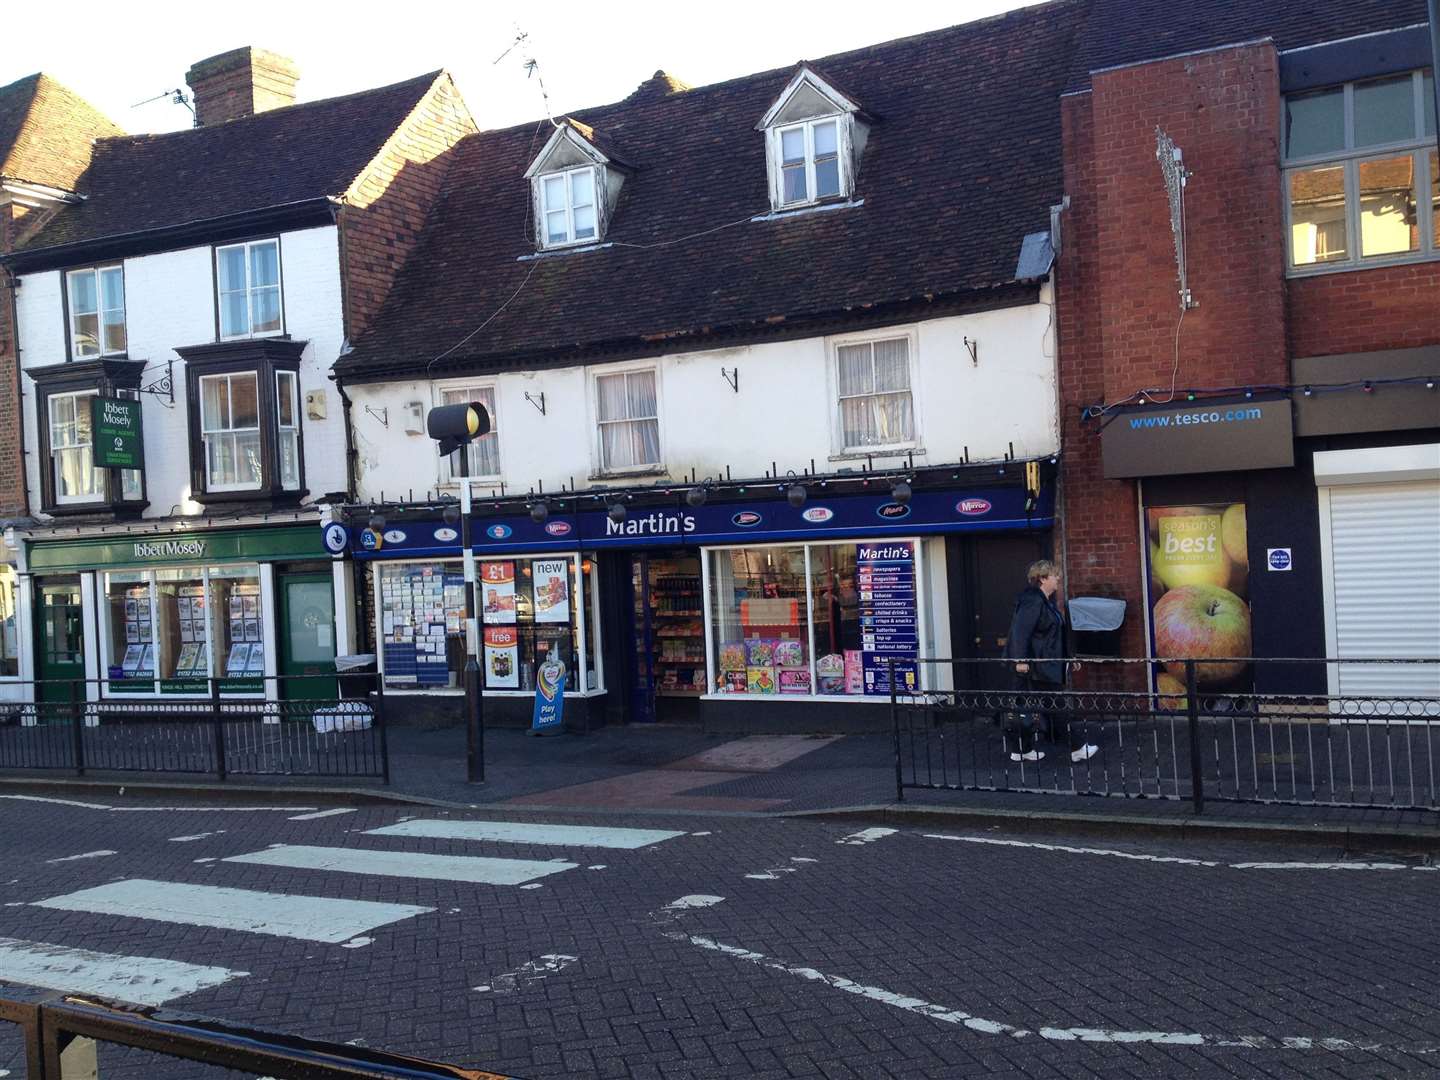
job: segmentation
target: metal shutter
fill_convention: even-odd
[[[1440,658],[1440,481],[1329,486],[1329,533],[1330,564],[1326,601],[1333,616],[1335,658]],[[1429,665],[1337,665],[1332,688],[1342,694],[1403,697],[1440,694],[1440,667]]]

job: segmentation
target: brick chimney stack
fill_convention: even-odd
[[[265,50],[247,46],[197,62],[187,73],[186,80],[192,91],[197,126],[207,126],[293,104],[299,72],[293,60]]]

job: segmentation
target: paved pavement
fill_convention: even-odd
[[[1096,842],[991,828],[889,827],[760,816],[468,810],[252,799],[212,810],[187,801],[102,797],[47,802],[0,792],[0,979],[64,984],[340,1042],[348,1041],[531,1077],[747,1078],[830,1077],[1433,1077],[1440,1054],[1440,1014],[1434,991],[1440,959],[1433,918],[1440,873],[1421,859],[1358,857],[1335,850],[1172,838]],[[202,1074],[101,1050],[102,1077],[157,1080]],[[0,1070],[20,1071],[14,1038],[0,1032]]]

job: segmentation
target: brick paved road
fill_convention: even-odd
[[[1340,859],[1312,849],[1054,839],[1053,845],[1214,862],[1204,865],[1037,847],[1044,837],[1014,836],[1019,846],[932,838],[919,828],[841,843],[863,827],[744,817],[451,814],[384,807],[293,821],[302,811],[117,811],[0,798],[0,940],[0,968],[37,944],[225,969],[221,982],[172,999],[183,1010],[535,1077],[1377,1077],[1434,1075],[1440,1059],[1440,945],[1434,928],[1440,873],[1425,869],[1272,869],[1232,864]],[[94,897],[139,879],[161,883],[144,914],[193,920],[206,890],[166,894],[183,885],[286,895],[279,917],[297,937],[99,912]],[[478,840],[368,833],[408,818],[452,822],[503,820],[673,830],[683,834],[629,849],[495,839]],[[337,941],[318,941],[326,925],[303,924],[301,896],[405,906],[388,921]],[[535,863],[511,885],[392,875],[397,852],[452,857],[425,865],[454,877],[512,865],[453,861],[479,857]],[[102,1054],[102,1077],[202,1075]],[[0,1068],[22,1075],[14,1038],[0,1032]],[[665,905],[695,894],[724,898],[669,912]],[[224,861],[240,854],[289,865]],[[950,832],[994,842],[1005,833]],[[347,849],[338,861],[314,848]]]

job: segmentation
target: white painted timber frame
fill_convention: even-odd
[[[848,199],[853,192],[859,157],[865,140],[865,126],[860,107],[809,68],[802,65],[755,128],[765,136],[768,183],[772,210],[792,209],[816,204],[821,201],[815,193],[813,139],[813,123],[834,119],[837,126],[837,152],[840,192],[825,199]],[[805,128],[807,191],[805,200],[787,201],[784,196],[781,133],[799,127]],[[813,92],[824,104],[799,110],[799,115],[786,112],[792,100],[803,89]]]

